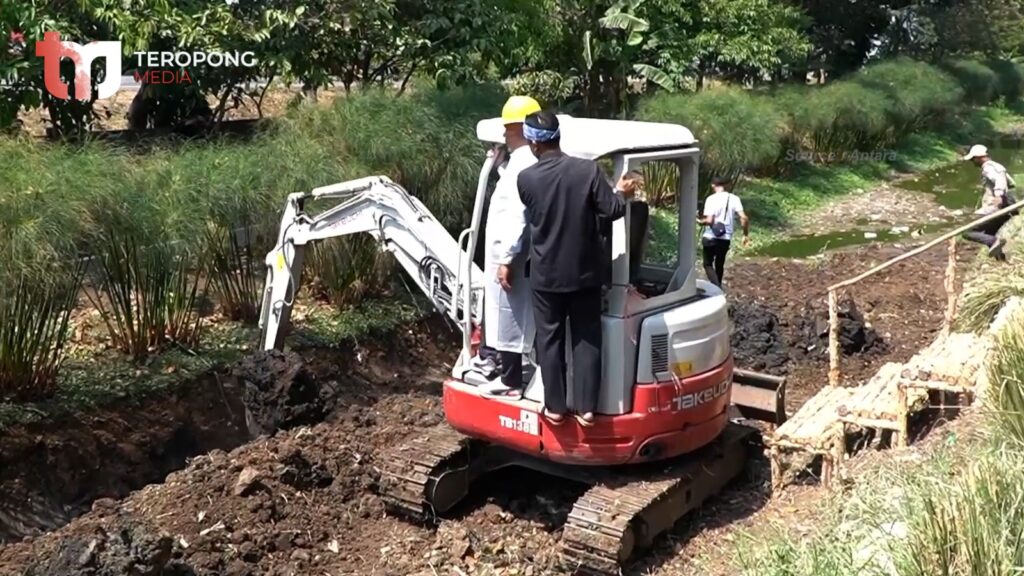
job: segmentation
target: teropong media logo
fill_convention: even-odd
[[[44,86],[55,99],[70,100],[69,87],[60,77],[60,63],[65,57],[72,62],[74,67],[74,91],[76,99],[85,102],[91,100],[92,84],[92,63],[97,58],[105,58],[104,78],[96,87],[98,100],[113,96],[121,86],[122,74],[122,56],[121,43],[116,41],[95,41],[84,45],[69,41],[61,41],[59,32],[44,32],[44,40],[36,42],[36,56],[44,59]],[[192,84],[192,79],[188,67],[204,65],[211,67],[234,66],[255,67],[257,62],[253,52],[137,52],[133,53],[138,69],[145,68],[145,72],[141,73],[137,69],[132,73],[137,82],[148,84]],[[173,71],[156,67],[174,67]]]
[[[75,98],[81,101],[91,100],[92,83],[91,64],[95,58],[104,57],[106,61],[104,79],[97,87],[98,99],[111,97],[121,86],[121,43],[116,41],[92,42],[83,46],[75,42],[61,41],[59,32],[45,32],[43,41],[36,41],[36,55],[44,60],[44,83],[47,90],[53,97],[63,100],[69,100],[69,86],[60,78],[60,61],[64,58],[70,59],[74,66]]]

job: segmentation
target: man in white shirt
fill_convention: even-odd
[[[1008,206],[1012,203],[1009,191],[1013,182],[1005,167],[990,158],[986,147],[982,145],[974,145],[963,159],[972,161],[981,168],[981,180],[983,191],[981,206],[974,214],[981,215],[990,214]],[[1007,214],[981,224],[965,234],[965,239],[986,245],[990,256],[1002,262],[1006,259],[1003,250],[1005,240],[997,236],[999,230],[1012,216]]]
[[[726,179],[716,177],[712,181],[713,193],[705,199],[703,214],[697,218],[698,223],[704,226],[702,237],[703,264],[708,280],[721,288],[724,275],[724,267],[727,254],[730,248],[734,230],[734,216],[739,216],[744,235],[743,246],[749,245],[749,220],[743,209],[740,198],[725,190]]]
[[[502,387],[491,390],[493,394],[519,398],[523,390],[522,356],[528,349],[533,330],[533,317],[530,286],[527,276],[527,257],[529,245],[525,209],[518,190],[518,176],[525,169],[537,162],[523,134],[523,123],[528,115],[541,110],[538,101],[526,96],[512,96],[503,108],[502,116],[505,127],[505,138],[509,156],[507,163],[500,171],[500,177],[490,199],[485,227],[484,294],[484,343],[489,350],[481,350],[482,361],[478,360],[476,366],[486,372],[495,367],[490,352],[496,350]]]

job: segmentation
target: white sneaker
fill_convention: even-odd
[[[497,363],[493,359],[477,357],[472,358],[470,364],[471,369],[483,375],[488,379],[492,379],[498,371]]]

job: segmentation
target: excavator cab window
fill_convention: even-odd
[[[637,193],[630,206],[628,238],[629,254],[629,283],[644,296],[655,296],[665,293],[672,275],[678,264],[678,223],[677,194],[679,178],[679,167],[674,161],[650,161],[632,169],[644,177],[644,186]]]

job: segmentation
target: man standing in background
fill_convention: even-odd
[[[749,220],[743,209],[742,203],[738,196],[726,191],[727,180],[717,177],[712,180],[713,193],[706,198],[702,216],[698,216],[697,222],[705,227],[702,237],[703,266],[707,277],[710,282],[721,288],[723,283],[725,262],[727,254],[730,249],[734,230],[734,215],[739,216],[744,235],[743,246],[749,245]]]

